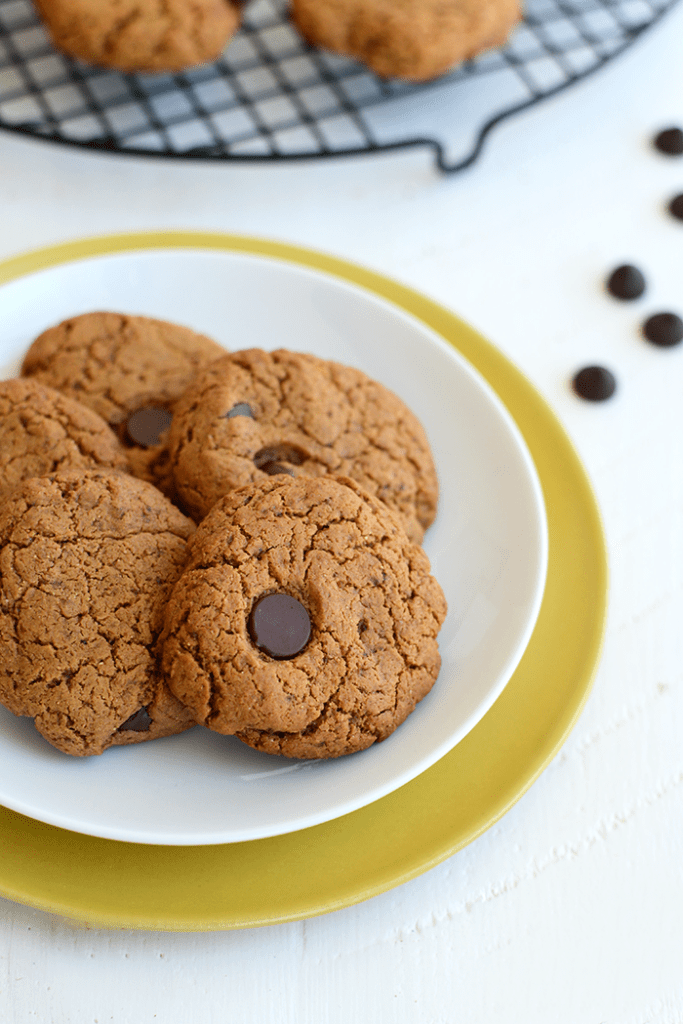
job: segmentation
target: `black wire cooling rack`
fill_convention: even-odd
[[[243,26],[217,62],[175,75],[125,75],[72,61],[54,50],[29,0],[0,0],[0,128],[61,143],[116,153],[226,161],[281,160],[368,153],[422,145],[432,146],[441,171],[458,171],[475,161],[489,132],[498,122],[555,94],[599,69],[621,52],[675,4],[676,0],[527,0],[524,19],[503,48],[483,54],[436,81],[418,85],[380,79],[356,62],[307,46],[288,19],[287,0],[254,0],[246,6]]]

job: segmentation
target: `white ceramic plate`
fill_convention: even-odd
[[[239,252],[163,249],[101,256],[68,263],[22,277],[0,288],[0,377],[15,375],[30,341],[45,328],[75,314],[100,308],[171,319],[210,335],[230,349],[253,347],[298,349],[359,367],[396,392],[422,420],[433,448],[442,490],[437,519],[424,545],[449,603],[448,617],[440,635],[442,670],[433,690],[392,737],[362,753],[328,762],[297,762],[265,755],[202,728],[151,743],[111,749],[100,757],[72,760],[42,740],[29,719],[19,719],[0,707],[0,803],[28,816],[78,832],[133,842],[190,845],[235,842],[286,833],[335,818],[371,802],[406,783],[442,757],[479,721],[501,692],[522,656],[540,609],[547,564],[547,528],[540,485],[526,446],[506,409],[478,373],[437,334],[389,302],[341,279],[283,260]]]

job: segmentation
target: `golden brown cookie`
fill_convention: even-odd
[[[232,0],[36,0],[36,4],[56,47],[71,56],[99,66],[114,68],[124,72],[157,72],[178,71],[216,59],[240,24],[240,5]]]
[[[294,22],[306,40],[312,44],[357,59],[382,77],[394,77],[416,81],[427,80],[442,74],[456,64],[486,49],[502,45],[521,14],[519,0],[292,0],[291,12]]]
[[[172,479],[165,439],[165,433],[176,401],[200,369],[225,352],[216,342],[185,327],[150,318],[107,312],[93,312],[71,318],[45,331],[30,346],[22,366],[22,374],[34,378],[91,408],[111,426],[126,445],[132,474],[156,484],[167,496],[172,496]],[[161,420],[156,429],[133,437],[134,430],[128,430],[129,417],[139,415],[142,410],[156,411]]]
[[[310,355],[279,350],[269,353],[256,348],[225,355],[200,374],[176,406],[168,441],[176,486],[190,515],[199,519],[229,490],[280,473],[296,476],[344,475],[356,480],[400,515],[410,539],[419,543],[435,514],[438,489],[435,469],[426,435],[418,420],[396,395],[358,370]]]
[[[18,715],[33,716],[37,730],[58,749],[75,756],[98,754],[112,745],[127,744],[180,732],[194,724],[191,714],[167,691],[156,668],[156,648],[166,601],[183,565],[192,524],[151,485],[122,474],[91,470],[27,479],[0,502],[0,702]]]
[[[446,613],[446,602],[423,550],[408,539],[397,517],[385,505],[348,479],[275,476],[229,493],[213,508],[188,544],[189,559],[166,607],[162,664],[170,690],[205,724],[219,733],[235,734],[247,744],[265,752],[299,758],[329,758],[360,750],[390,735],[432,687],[441,665],[436,638]]]
[[[125,450],[107,424],[93,411],[35,380],[27,379],[13,379],[0,382],[0,498],[27,478],[69,470],[101,468],[128,472],[129,468]]]

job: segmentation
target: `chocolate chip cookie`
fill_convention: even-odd
[[[98,468],[128,471],[128,462],[125,450],[109,426],[93,411],[33,379],[13,379],[0,382],[0,498],[25,479],[61,471]]]
[[[71,318],[45,331],[30,346],[22,366],[22,375],[34,378],[91,408],[109,424],[128,448],[128,456],[133,474],[154,484],[172,497],[172,479],[165,438],[176,401],[201,368],[226,352],[216,342],[185,327],[150,318],[109,312],[93,312]],[[146,414],[147,423],[139,422]]]
[[[157,670],[156,647],[167,598],[180,573],[194,525],[149,484],[123,474],[92,470],[26,479],[0,502],[0,702],[18,715],[33,716],[37,730],[58,749],[75,756],[98,754],[112,745],[132,743],[180,732],[193,724],[193,717],[166,689]]]
[[[56,47],[71,56],[93,64],[132,73],[177,71],[213,60],[218,57],[240,23],[239,4],[230,0],[36,0],[37,6]]]
[[[365,64],[380,76],[419,81],[434,78],[458,63],[484,50],[504,43],[512,27],[520,18],[519,0],[292,0],[291,14],[295,24],[309,43],[355,58]]]
[[[350,479],[275,476],[231,492],[215,505],[189,542],[189,560],[169,600],[164,621],[162,665],[169,688],[200,722],[219,733],[232,734],[261,751],[299,758],[330,758],[361,750],[389,736],[430,690],[441,666],[436,637],[446,615],[446,602],[423,550],[409,541],[396,514]]]
[[[169,447],[176,487],[190,515],[200,520],[220,497],[232,489],[279,474],[298,476],[345,475],[355,480],[399,514],[410,539],[418,543],[435,516],[438,488],[435,469],[425,432],[416,417],[397,396],[359,370],[309,355],[282,350],[271,352],[253,348],[227,355],[211,364],[194,381],[177,404],[169,436]]]

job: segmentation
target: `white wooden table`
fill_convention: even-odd
[[[182,934],[101,931],[0,901],[0,1019],[8,1024],[226,1023],[333,1024],[350,1020],[434,1024],[679,1024],[683,1013],[683,348],[656,350],[638,336],[643,317],[666,308],[683,313],[683,226],[665,213],[665,202],[683,188],[683,159],[664,158],[649,146],[656,130],[683,122],[683,11],[681,6],[617,62],[595,77],[496,131],[473,170],[450,179],[437,176],[427,155],[419,152],[268,167],[179,165],[80,153],[0,135],[0,257],[83,235],[158,228],[208,229],[256,235],[321,249],[380,271],[423,291],[469,320],[523,369],[554,408],[576,445],[593,481],[604,518],[611,561],[610,613],[603,659],[587,707],[561,753],[521,801],[488,833],[429,874],[363,904],[306,922],[232,933]],[[603,405],[580,402],[567,385],[576,368],[596,361],[614,369],[619,394]],[[618,304],[604,293],[604,276],[623,261],[638,263],[648,278],[649,290],[639,302]]]

